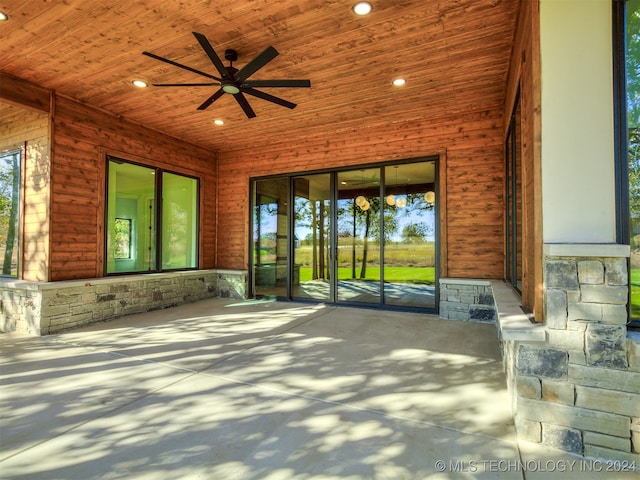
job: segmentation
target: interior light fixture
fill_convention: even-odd
[[[371,3],[367,2],[359,2],[354,5],[353,5],[352,9],[355,14],[361,16],[367,15],[372,11],[372,7]]]
[[[403,78],[397,78],[393,80],[392,83],[395,86],[403,86],[406,84],[406,80]]]
[[[8,15],[3,12],[0,12],[0,21],[7,21],[9,17],[8,16]]]
[[[407,199],[404,197],[398,197],[395,201],[395,205],[399,208],[404,208],[407,204]]]
[[[224,125],[224,121],[221,119],[216,119],[212,122],[216,125],[220,126]]]
[[[391,194],[386,197],[386,203],[390,206],[394,206],[395,204],[395,196],[392,194]]]
[[[137,79],[132,81],[133,85],[140,88],[144,88],[148,86],[148,85],[145,81]]]

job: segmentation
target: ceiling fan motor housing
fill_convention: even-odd
[[[231,62],[237,61],[238,55],[236,50],[232,49],[226,49],[225,52],[225,59]]]

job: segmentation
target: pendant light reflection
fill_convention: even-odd
[[[407,199],[404,197],[400,197],[396,199],[395,202],[396,207],[400,208],[404,208],[407,204]]]
[[[435,202],[435,192],[431,191],[427,191],[424,196],[426,202],[431,204]]]
[[[367,211],[370,207],[370,203],[364,196],[360,195],[356,197],[355,202],[358,207],[363,211]]]

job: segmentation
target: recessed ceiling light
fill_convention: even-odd
[[[372,7],[371,3],[367,2],[357,2],[352,8],[353,12],[358,15],[362,16],[367,15],[372,11]]]
[[[224,125],[224,121],[221,119],[216,119],[212,122],[216,125],[220,126]]]
[[[3,12],[0,12],[0,21],[7,21],[8,19],[8,15]]]
[[[133,85],[140,88],[144,88],[148,86],[148,85],[145,81],[137,79],[132,81]]]
[[[406,84],[406,80],[403,78],[397,78],[393,80],[392,83],[395,86],[403,86]]]

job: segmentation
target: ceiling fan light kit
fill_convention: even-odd
[[[218,90],[203,102],[197,109],[204,110],[226,93],[231,94],[249,119],[257,116],[244,95],[244,93],[291,109],[295,108],[296,104],[257,89],[255,87],[266,88],[307,88],[311,86],[310,80],[249,80],[249,77],[279,55],[276,49],[270,46],[239,70],[233,67],[233,62],[237,60],[237,52],[232,49],[225,50],[225,59],[229,61],[229,66],[225,66],[209,41],[202,33],[192,32],[218,72],[220,76],[215,76],[169,59],[144,51],[144,55],[197,74],[214,81],[206,83],[158,84],[152,85],[163,87],[181,87],[220,86]]]

